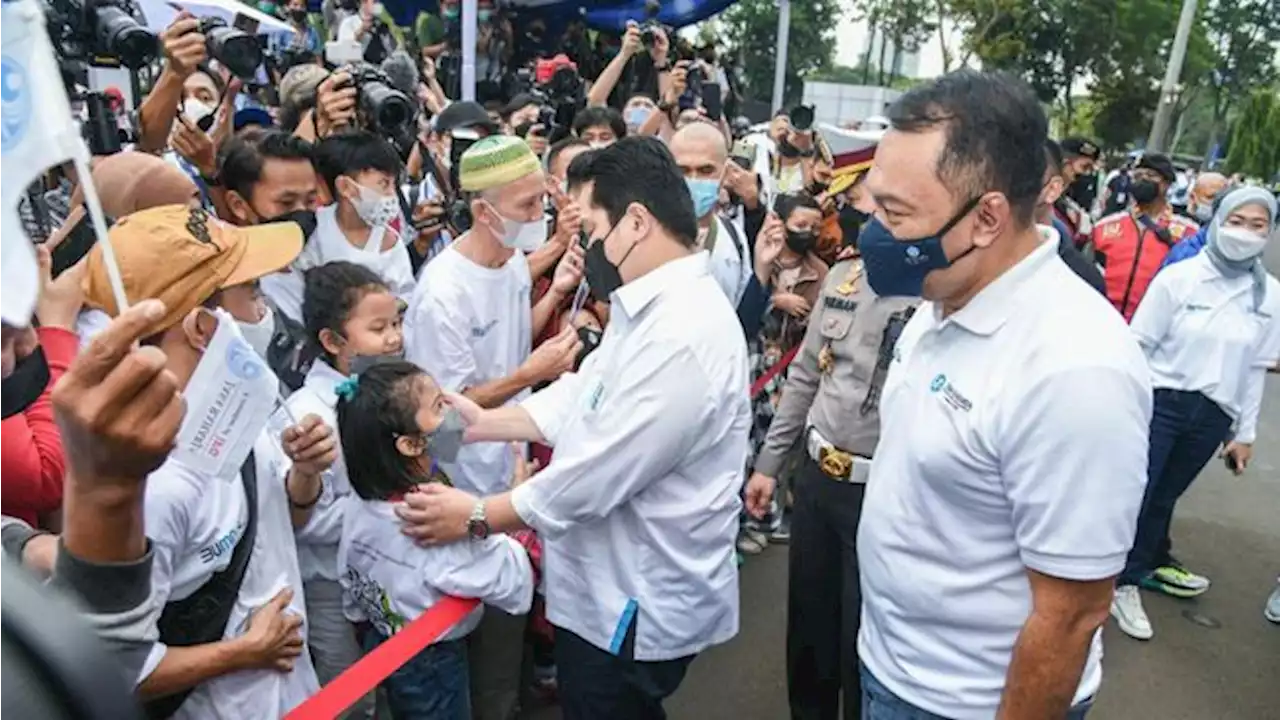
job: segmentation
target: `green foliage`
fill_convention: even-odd
[[[740,0],[719,17],[726,29],[727,43],[741,67],[740,79],[746,96],[764,100],[772,96],[778,10],[774,0]],[[830,68],[833,62],[836,41],[835,30],[842,14],[839,0],[804,0],[791,3],[791,19],[784,98],[788,104],[798,101],[803,93],[802,78],[816,71]]]
[[[1267,88],[1254,91],[1244,103],[1231,135],[1230,149],[1226,165],[1230,171],[1265,180],[1272,180],[1280,171],[1280,93],[1273,89]]]

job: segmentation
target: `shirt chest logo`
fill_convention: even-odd
[[[940,397],[947,404],[957,410],[964,412],[970,411],[972,407],[972,402],[958,391],[947,378],[945,374],[939,373],[934,377],[929,386],[930,392]]]
[[[211,563],[233,550],[244,530],[244,526],[237,526],[223,535],[212,543],[203,547],[198,551],[201,562],[206,564]]]

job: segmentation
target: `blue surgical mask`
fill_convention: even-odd
[[[652,113],[652,109],[644,106],[639,106],[628,109],[624,114],[624,120],[628,127],[633,128],[639,128],[648,120]]]
[[[720,183],[719,179],[702,179],[686,178],[685,181],[692,198],[696,218],[703,218],[713,210],[719,198]]]
[[[869,285],[876,294],[883,297],[898,296],[921,297],[924,278],[932,271],[947,268],[974,250],[976,246],[972,246],[953,259],[948,259],[942,245],[942,239],[955,225],[975,208],[980,196],[968,203],[936,233],[930,236],[909,240],[901,240],[895,237],[878,218],[873,218],[863,227],[857,242]]]

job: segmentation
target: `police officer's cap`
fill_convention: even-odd
[[[1084,157],[1095,161],[1099,159],[1100,155],[1100,149],[1098,145],[1089,139],[1081,137],[1069,137],[1063,139],[1059,144],[1064,155],[1071,157]]]

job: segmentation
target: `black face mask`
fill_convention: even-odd
[[[605,252],[605,243],[619,225],[615,224],[605,236],[592,242],[587,249],[584,256],[584,274],[591,294],[597,301],[606,302],[614,291],[624,284],[619,269],[634,249],[637,243],[633,243],[616,265],[609,260]]]
[[[294,210],[262,221],[260,224],[264,224],[282,222],[292,222],[298,225],[302,229],[304,243],[315,232],[317,225],[317,221],[315,212],[310,210]]]
[[[13,372],[0,383],[0,416],[5,419],[22,412],[35,402],[49,385],[50,377],[48,365],[42,348],[37,347],[32,353],[16,362]]]
[[[575,360],[574,368],[575,372],[579,370],[586,357],[592,353],[599,345],[603,335],[600,331],[590,327],[581,327],[577,329],[578,338],[582,343],[582,347]]]
[[[307,12],[305,8],[303,9],[292,9],[288,10],[290,19],[297,23],[301,23],[307,19]]]
[[[1156,182],[1148,179],[1143,179],[1132,182],[1130,187],[1130,191],[1135,202],[1139,204],[1146,204],[1152,202],[1158,197],[1160,188]]]
[[[817,236],[813,231],[797,231],[786,229],[786,244],[789,249],[797,254],[804,255],[811,251],[816,244]]]

